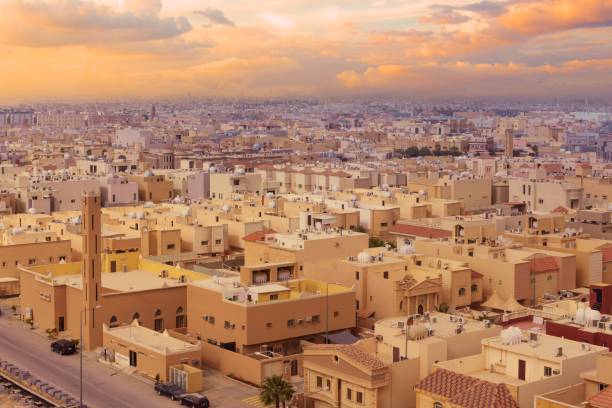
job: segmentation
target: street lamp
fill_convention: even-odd
[[[79,408],[83,408],[83,320],[83,316],[87,309],[81,309],[80,314],[80,333],[79,346],[80,368],[80,403]],[[92,309],[100,309],[102,305],[97,305]]]

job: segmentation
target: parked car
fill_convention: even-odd
[[[180,400],[180,404],[183,405],[194,408],[209,408],[210,405],[207,397],[199,394],[187,394],[182,396]]]
[[[74,354],[77,350],[76,346],[74,341],[65,339],[61,339],[51,343],[51,349],[52,351],[61,355],[67,355]]]
[[[155,383],[154,390],[159,394],[157,395],[169,396],[171,400],[178,400],[185,394],[183,390],[178,386],[172,383],[160,383]]]

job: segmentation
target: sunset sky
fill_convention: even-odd
[[[501,97],[528,98],[609,96],[612,88],[612,0],[509,0],[505,1],[421,0],[117,0],[103,0],[0,0],[0,104],[45,100],[108,100],[130,98],[216,97],[316,97],[365,95],[416,98]]]

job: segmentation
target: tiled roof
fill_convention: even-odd
[[[423,237],[430,238],[446,238],[451,236],[451,231],[440,229],[434,228],[415,225],[403,224],[397,224],[392,226],[389,232],[393,233]]]
[[[482,278],[484,275],[476,271],[472,270],[471,273],[471,278],[473,279]]]
[[[612,408],[612,387],[608,387],[594,395],[588,399],[590,406],[597,408]]]
[[[243,237],[243,240],[248,241],[260,241],[264,240],[265,236],[269,234],[273,234],[277,232],[276,231],[272,229],[266,229],[258,231],[257,231],[247,235]]]
[[[557,270],[558,266],[556,261],[554,257],[549,256],[545,257],[533,258],[533,269],[535,273]]]
[[[552,213],[560,213],[565,214],[569,213],[569,211],[566,207],[562,206],[559,206],[552,210]]]
[[[387,367],[385,363],[368,353],[353,345],[343,345],[317,344],[308,346],[307,349],[312,350],[334,350],[339,354],[352,361],[369,369],[374,370],[381,369]]]
[[[603,262],[608,262],[612,261],[612,246],[608,247],[606,247],[602,248],[602,258]]]
[[[415,385],[415,389],[427,392],[447,398],[451,403],[464,408],[518,408],[518,405],[511,395],[507,387],[503,384],[496,384],[443,369],[438,369]]]

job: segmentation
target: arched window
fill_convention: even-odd
[[[109,328],[113,328],[118,326],[118,320],[116,316],[114,315],[113,315],[110,320]]]
[[[466,291],[465,288],[461,287],[463,288],[459,288],[458,293],[459,296],[465,296]]]
[[[187,317],[184,313],[184,312],[183,308],[179,306],[176,311],[176,315],[175,326],[177,328],[183,328],[187,327]]]
[[[158,309],[155,313],[154,326],[154,330],[160,332],[164,331],[164,321],[162,317],[162,312]]]
[[[478,291],[478,287],[477,284],[472,284],[471,287],[471,292],[476,292]]]
[[[434,408],[443,408],[443,407],[442,403],[438,402],[434,402],[433,407]]]
[[[134,320],[140,321],[140,316],[138,312],[134,313],[134,314],[132,318],[132,322]]]

